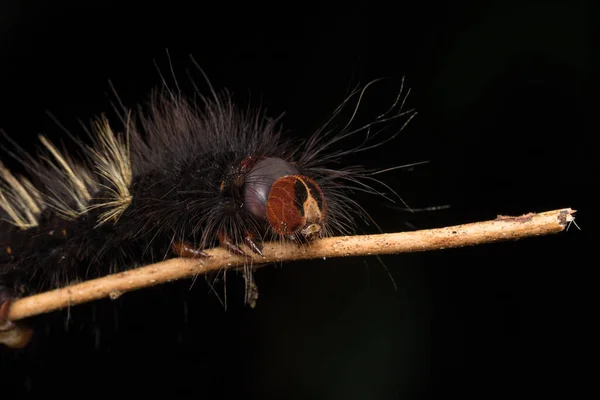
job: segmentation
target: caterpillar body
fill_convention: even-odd
[[[279,126],[280,118],[272,119],[261,109],[237,107],[228,91],[216,92],[209,83],[210,95],[187,96],[164,85],[155,90],[144,107],[134,110],[119,106],[118,130],[105,116],[95,120],[88,132],[91,142],[73,138],[80,151],[77,160],[41,135],[38,156],[28,155],[18,149],[12,153],[26,169],[25,175],[16,175],[0,163],[0,331],[12,332],[20,325],[7,320],[9,306],[14,299],[65,285],[75,280],[85,280],[175,257],[203,257],[205,249],[220,245],[237,254],[243,255],[250,251],[261,254],[261,243],[270,240],[291,240],[301,246],[325,236],[353,233],[357,219],[368,218],[366,211],[353,199],[352,193],[358,191],[382,195],[374,185],[382,183],[371,176],[367,169],[357,166],[339,167],[338,162],[344,156],[380,145],[394,137],[416,113],[404,110],[405,93],[402,88],[392,107],[373,121],[357,128],[352,127],[352,118],[339,130],[332,123],[353,97],[360,97],[367,87],[353,91],[333,114],[330,120],[305,141],[294,139]],[[348,150],[336,150],[334,144],[360,132],[365,133],[363,144]],[[371,142],[379,128],[388,129],[391,122],[402,118],[406,121],[385,140]],[[31,339],[29,332],[3,342],[12,347],[22,347]]]

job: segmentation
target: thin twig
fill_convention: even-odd
[[[574,219],[575,210],[566,208],[536,214],[532,213],[516,217],[500,216],[493,220],[441,228],[408,232],[373,235],[334,237],[319,240],[307,246],[299,246],[288,243],[266,243],[263,252],[266,257],[252,256],[251,262],[254,266],[277,262],[305,259],[378,255],[428,251],[462,247],[502,241],[521,239],[527,237],[547,235],[563,231]],[[249,261],[241,257],[233,255],[219,248],[206,251],[212,256],[208,259],[196,260],[177,258],[115,274],[20,299],[12,304],[8,317],[13,321],[75,305],[107,297],[116,298],[127,292],[201,274],[225,268],[234,268],[242,266]]]

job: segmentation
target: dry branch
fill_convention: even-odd
[[[537,214],[532,213],[517,217],[500,216],[493,220],[441,228],[408,232],[373,235],[337,237],[322,239],[306,247],[301,247],[288,243],[266,243],[263,251],[266,257],[252,256],[251,264],[255,265],[294,260],[339,257],[365,256],[428,251],[477,245],[501,241],[514,240],[535,236],[547,235],[563,231],[574,219],[574,210],[566,208]],[[219,248],[207,251],[212,257],[208,259],[196,260],[178,258],[115,274],[20,299],[12,304],[8,317],[13,321],[75,305],[107,297],[115,298],[126,292],[179,279],[186,278],[220,269],[240,267],[246,262],[242,257],[233,255]]]

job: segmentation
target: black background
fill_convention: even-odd
[[[583,390],[592,375],[584,360],[591,360],[590,330],[598,313],[591,306],[596,258],[586,258],[593,229],[595,130],[587,121],[596,91],[587,68],[592,52],[589,36],[590,5],[583,1],[404,2],[334,6],[304,3],[250,4],[92,2],[10,1],[0,5],[0,127],[27,149],[34,145],[38,132],[57,138],[64,133],[45,112],[49,111],[71,130],[110,108],[110,79],[126,105],[144,100],[150,88],[161,83],[154,61],[168,78],[169,55],[178,76],[184,77],[192,54],[216,88],[229,88],[242,104],[261,102],[273,116],[286,112],[283,125],[296,135],[307,135],[316,130],[353,87],[385,76],[389,83],[377,85],[363,105],[367,116],[386,109],[404,77],[412,91],[407,104],[420,112],[392,144],[350,160],[377,169],[425,160],[430,164],[381,175],[413,208],[450,204],[450,209],[410,214],[371,197],[361,201],[386,232],[442,226],[567,207],[576,208],[578,227],[557,235],[463,249],[382,257],[386,269],[374,258],[298,262],[259,270],[256,275],[261,297],[254,311],[241,306],[241,278],[228,275],[228,306],[226,312],[203,278],[178,282],[71,309],[67,325],[67,311],[44,316],[47,329],[39,331],[32,346],[23,351],[0,350],[0,392],[3,398],[11,394],[161,394],[201,398],[299,398],[356,399],[427,398],[454,395],[476,397],[571,395]]]

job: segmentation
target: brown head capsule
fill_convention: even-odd
[[[268,197],[266,214],[267,220],[274,232],[296,241],[301,240],[311,241],[323,236],[323,223],[325,215],[325,201],[322,191],[316,182],[306,176],[295,175],[281,177],[273,183]]]

